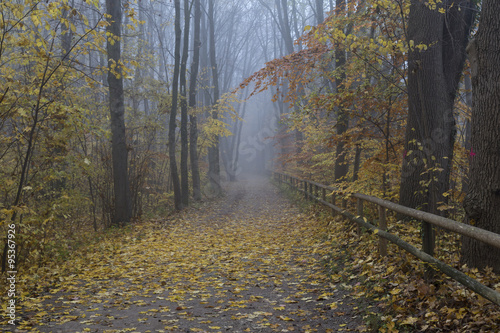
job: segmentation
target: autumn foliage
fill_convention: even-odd
[[[350,187],[362,192],[376,194],[395,199],[397,195],[398,175],[402,154],[402,138],[406,113],[405,63],[408,46],[404,36],[404,26],[408,11],[408,4],[397,2],[351,2],[345,15],[331,13],[324,23],[314,27],[307,27],[303,36],[297,42],[303,45],[303,49],[287,56],[268,62],[264,68],[254,74],[242,83],[243,87],[255,81],[254,95],[274,86],[278,86],[275,100],[284,95],[285,101],[296,107],[287,114],[282,115],[282,122],[287,125],[287,132],[300,131],[304,138],[295,144],[301,146],[299,155],[289,150],[289,154],[283,156],[288,171],[295,170],[298,174],[333,183],[333,166],[336,157],[334,147],[341,141],[346,143],[348,163],[354,162],[356,148],[362,152],[362,160],[357,182],[349,183]],[[339,109],[347,110],[349,126],[348,130],[340,136],[335,132]],[[347,57],[346,65],[335,67],[335,49],[344,49]],[[353,177],[354,167],[349,174]]]

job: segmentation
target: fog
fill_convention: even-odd
[[[292,42],[300,37],[307,25],[314,25],[323,20],[325,13],[331,10],[333,5],[332,1],[305,1],[257,0],[244,2],[232,0],[214,1],[214,18],[215,50],[218,78],[219,96],[233,92],[243,102],[231,104],[240,119],[235,121],[229,114],[221,115],[232,134],[221,138],[221,172],[223,178],[234,179],[243,172],[261,173],[275,163],[276,132],[280,117],[286,117],[289,108],[275,88],[248,98],[253,88],[252,84],[244,89],[235,90],[249,76],[260,69],[269,61],[302,49],[302,44]],[[144,68],[135,72],[136,81],[140,75],[145,80],[150,77],[170,91],[174,59],[175,34],[174,25],[174,3],[170,1],[156,1],[142,0],[136,5],[129,5],[134,8],[135,17],[126,16],[124,50],[127,55],[138,51]],[[209,1],[202,0],[201,32],[200,67],[197,89],[197,105],[205,110],[201,117],[206,117],[208,109],[215,103],[213,90],[215,85],[211,67],[210,50],[210,32]],[[193,1],[181,1],[182,18],[180,22],[185,22],[186,5],[190,19],[189,53],[187,62],[188,70],[193,57],[194,41],[194,18]],[[149,112],[149,109],[163,106],[154,101],[146,99],[134,100],[128,102],[136,104],[132,107],[137,111]],[[144,90],[129,80],[125,84],[131,90]],[[135,18],[139,20],[139,25],[132,28]],[[184,34],[186,27],[181,24],[181,29]],[[273,96],[278,98],[276,102],[272,102]]]

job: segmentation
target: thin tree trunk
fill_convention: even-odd
[[[176,128],[176,120],[179,80],[180,62],[181,58],[180,54],[181,34],[180,19],[181,13],[180,4],[180,0],[174,0],[175,12],[175,37],[174,70],[172,86],[172,103],[170,115],[168,137],[170,166],[171,176],[174,193],[174,205],[176,210],[182,210],[182,205],[181,190],[179,178],[176,161],[176,136],[175,132]]]
[[[181,98],[180,102],[181,108],[181,162],[180,166],[181,170],[181,185],[182,203],[185,207],[189,205],[189,181],[188,158],[189,153],[188,140],[188,110],[186,73],[189,47],[189,37],[190,15],[189,0],[184,0],[184,41],[180,71],[180,90]]]
[[[339,105],[337,109],[337,118],[336,133],[338,137],[338,141],[336,149],[336,157],[334,173],[335,181],[344,181],[348,173],[349,167],[347,163],[346,156],[345,141],[341,136],[347,131],[349,118],[347,112],[343,106]],[[344,67],[346,63],[346,51],[341,47],[337,47],[335,53],[335,69],[338,73],[338,77],[335,84],[337,91],[344,89],[343,85],[345,80],[345,71]],[[336,0],[336,16],[345,16],[346,4],[345,0]]]
[[[209,12],[208,10],[209,28],[210,39],[209,50],[213,89],[213,102],[211,115],[212,119],[217,120],[218,116],[217,105],[219,97],[219,84],[216,54],[215,35],[214,0],[209,0]],[[216,134],[213,145],[209,149],[208,153],[209,157],[209,169],[208,174],[212,193],[215,195],[219,195],[222,190],[220,180],[220,171],[219,148],[219,138]]]
[[[293,41],[291,33],[291,30],[289,22],[287,2],[286,0],[275,0],[275,4],[278,11],[278,17],[280,28],[285,44],[287,54],[292,54],[294,51]]]
[[[238,169],[239,159],[239,149],[241,141],[242,128],[245,115],[246,111],[247,103],[244,103],[242,113],[239,115],[242,120],[237,122],[236,139],[235,137],[236,141],[234,147],[231,147],[233,154],[232,152],[233,159],[231,163],[231,165],[232,181],[236,181],[237,171],[238,173],[239,167]]]
[[[200,35],[201,13],[201,7],[200,0],[194,0],[194,45],[193,58],[191,66],[190,77],[189,106],[192,111],[196,106],[196,89],[197,85],[196,83],[199,69],[200,53],[201,44]],[[201,200],[201,185],[199,167],[197,141],[198,137],[197,120],[196,114],[192,114],[190,117],[190,154],[192,178],[193,190],[193,197],[195,201]]]
[[[124,116],[125,112],[124,102],[123,75],[121,69],[121,25],[122,19],[121,4],[121,0],[107,0],[106,2],[108,15],[110,15],[110,24],[106,30],[117,38],[111,44],[108,38],[107,48],[109,72],[108,71],[109,100],[112,140],[112,154],[114,193],[115,198],[113,220],[111,221],[115,224],[121,224],[130,222],[131,216],[131,203],[128,173],[128,153],[126,141],[126,129]]]
[[[323,0],[315,0],[316,8],[316,20],[318,25],[324,22],[324,5]]]

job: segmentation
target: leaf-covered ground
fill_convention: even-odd
[[[324,228],[313,218],[299,212],[297,208],[278,194],[276,189],[262,179],[250,179],[231,184],[225,197],[197,208],[191,208],[169,220],[138,224],[132,232],[100,242],[85,256],[77,256],[53,271],[51,277],[37,280],[32,278],[25,284],[31,288],[19,301],[17,316],[21,318],[17,331],[65,332],[327,332],[364,330],[362,319],[353,300],[327,277],[323,266],[326,254],[331,250],[325,241]]]

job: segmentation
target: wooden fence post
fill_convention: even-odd
[[[379,228],[384,231],[387,231],[386,210],[383,206],[378,206],[379,208]],[[387,241],[386,239],[379,236],[379,252],[380,256],[387,256]]]
[[[422,240],[423,242],[422,247],[423,251],[431,256],[434,256],[434,243],[435,239],[434,234],[434,230],[433,225],[427,222],[422,221]],[[426,264],[425,272],[424,276],[427,282],[434,280],[435,271],[430,265]]]
[[[357,215],[361,218],[363,218],[363,213],[364,215],[363,208],[363,200],[358,198],[357,199],[357,206],[356,204],[357,210]],[[358,236],[361,236],[361,228],[358,223],[357,226],[357,230]]]
[[[341,206],[342,210],[347,210],[347,199],[342,199],[342,204]],[[345,217],[343,217],[343,220],[345,221],[349,220]]]
[[[322,200],[325,201],[326,201],[326,190],[323,186],[322,191]]]
[[[307,201],[308,197],[307,189],[308,190],[307,182],[308,181],[304,180],[304,197]]]

